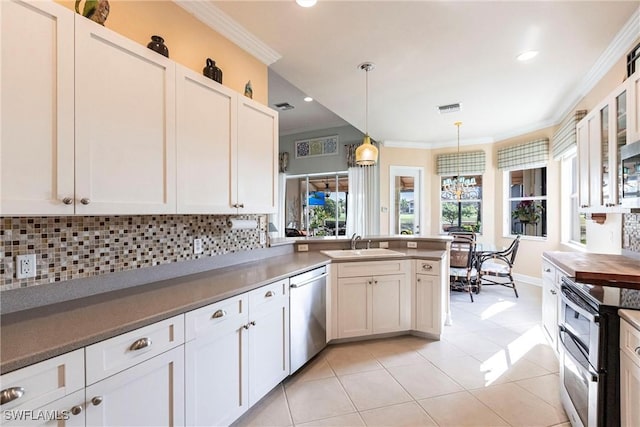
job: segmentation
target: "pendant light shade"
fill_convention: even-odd
[[[374,69],[375,65],[370,62],[366,62],[359,65],[359,69],[366,71],[365,112],[365,135],[363,139],[363,143],[357,147],[355,154],[356,164],[363,166],[375,165],[377,163],[378,155],[378,148],[372,144],[368,131],[368,72]]]

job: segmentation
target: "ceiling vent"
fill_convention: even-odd
[[[438,109],[440,114],[444,114],[456,112],[460,111],[461,107],[461,103],[455,103],[453,104],[438,106]]]
[[[283,111],[294,109],[295,107],[287,102],[285,102],[281,103],[275,104],[275,106],[278,110]]]

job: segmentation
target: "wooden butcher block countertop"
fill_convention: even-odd
[[[606,282],[610,286],[620,286],[633,289],[640,289],[640,260],[620,255],[603,254],[572,252],[546,251],[543,256],[565,272],[571,276],[575,277],[577,281],[596,284]]]

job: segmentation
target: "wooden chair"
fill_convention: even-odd
[[[515,282],[512,275],[512,270],[516,257],[519,245],[521,235],[518,235],[509,247],[502,251],[485,253],[478,259],[478,286],[481,287],[485,285],[499,285],[512,288],[517,298],[518,296]]]
[[[475,235],[471,236],[467,234],[454,233],[450,252],[450,289],[455,290],[468,291],[472,302],[474,301],[472,292],[477,291],[477,270],[475,264]]]

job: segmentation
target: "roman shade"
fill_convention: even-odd
[[[576,126],[579,121],[586,116],[588,110],[578,110],[571,113],[563,119],[558,130],[554,134],[551,140],[552,154],[554,160],[560,160],[562,156],[577,145],[576,132]]]
[[[486,156],[485,151],[474,151],[476,152],[471,152],[444,154],[438,155],[436,160],[437,164],[437,174],[442,176],[457,175],[480,175],[485,172]]]
[[[543,164],[548,161],[549,153],[549,140],[544,138],[517,145],[504,148],[498,150],[498,168],[502,170],[525,169]]]

